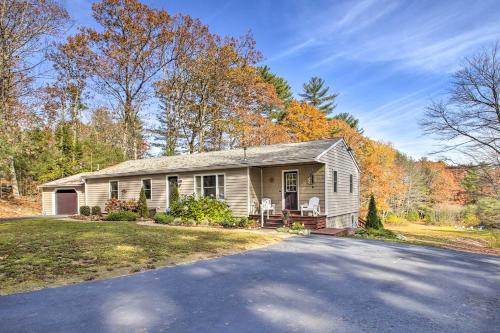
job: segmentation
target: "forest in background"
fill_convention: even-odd
[[[295,97],[286,80],[260,64],[263,59],[251,34],[238,37],[216,35],[198,19],[183,14],[171,15],[164,10],[152,8],[136,0],[104,0],[93,4],[92,9],[97,28],[79,27],[76,33],[66,36],[72,19],[65,9],[55,0],[14,0],[0,3],[0,63],[0,175],[11,184],[14,197],[37,195],[40,183],[86,171],[93,171],[130,159],[227,149],[238,147],[343,137],[354,152],[361,166],[362,207],[364,212],[372,193],[385,219],[426,220],[431,223],[462,223],[468,225],[499,226],[499,162],[500,112],[499,101],[500,67],[496,57],[497,45],[467,60],[461,70],[451,77],[449,100],[430,104],[422,120],[422,129],[442,141],[442,152],[454,151],[466,157],[470,164],[460,165],[446,161],[415,160],[398,151],[390,143],[373,140],[363,134],[362,124],[352,115],[338,111],[343,107],[336,105],[336,95],[321,78],[313,77],[304,84],[302,93]]]

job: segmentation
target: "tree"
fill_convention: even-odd
[[[50,38],[56,36],[61,32],[69,17],[65,9],[52,0],[5,0],[0,2],[0,128],[3,128],[0,132],[0,154],[1,167],[7,169],[7,173],[13,184],[13,193],[15,197],[19,196],[15,163],[15,158],[21,139],[21,124],[29,121],[30,115],[22,105],[33,92],[33,82],[37,76],[39,66],[44,60],[43,54],[48,48]]]
[[[148,217],[148,211],[147,200],[144,187],[142,187],[140,193],[138,203],[138,212],[141,217],[146,218]]]
[[[259,74],[263,81],[272,85],[274,88],[278,97],[282,102],[283,106],[279,108],[273,108],[268,111],[270,118],[276,121],[280,121],[283,117],[293,98],[293,93],[291,87],[287,81],[283,78],[271,72],[269,66],[262,66],[257,68]]]
[[[337,119],[345,121],[350,127],[354,129],[361,134],[363,134],[364,130],[359,126],[359,119],[356,118],[352,115],[346,112],[343,112],[333,116],[333,119]]]
[[[285,127],[289,134],[291,139],[298,142],[303,141],[323,139],[330,137],[330,133],[332,129],[329,121],[326,117],[325,113],[321,111],[314,106],[305,102],[299,102],[294,100],[291,103],[281,123],[282,126]]]
[[[137,0],[103,0],[102,2],[93,4],[92,9],[94,18],[101,27],[97,29],[87,28],[80,31],[74,38],[87,41],[85,52],[85,67],[89,75],[95,80],[98,89],[104,92],[111,100],[123,123],[123,153],[125,157],[137,159],[141,154],[140,147],[142,124],[139,117],[142,105],[149,99],[151,91],[151,83],[171,60],[164,52],[172,39],[172,20],[166,11],[153,9],[141,3]]]
[[[366,226],[367,229],[371,228],[374,229],[379,229],[383,228],[383,226],[380,218],[378,215],[375,199],[375,198],[372,193],[370,197]]]
[[[498,41],[493,47],[465,60],[464,66],[454,74],[448,100],[436,102],[427,107],[425,115],[420,124],[426,133],[433,135],[442,143],[442,149],[438,152],[446,152],[453,151],[458,152],[470,158],[476,164],[485,163],[491,166],[500,166],[500,61],[497,54],[500,48]]]
[[[331,113],[336,107],[334,103],[336,98],[339,94],[332,94],[328,95],[329,87],[324,87],[325,81],[318,77],[312,77],[308,82],[303,84],[303,93],[298,95],[304,98],[303,100],[316,107],[320,110],[326,113],[327,115]]]

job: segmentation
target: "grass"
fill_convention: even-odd
[[[141,226],[131,222],[82,222],[48,219],[15,221],[0,223],[0,294],[7,294],[47,287],[111,277],[174,264],[239,252],[267,245],[277,241],[276,237],[244,231],[232,230],[214,230],[198,228]]]
[[[496,255],[500,255],[500,230],[491,229],[487,230],[466,230],[450,226],[440,226],[428,225],[416,222],[401,222],[394,224],[386,223],[385,228],[392,231],[397,234],[404,236],[404,240],[391,238],[377,237],[366,237],[370,238],[422,245],[439,247],[468,252]]]

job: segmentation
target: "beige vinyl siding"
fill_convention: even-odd
[[[261,198],[261,189],[262,185],[261,178],[261,168],[259,168],[253,167],[249,169],[250,181],[250,203],[251,207],[253,205],[256,209],[259,207],[259,203]]]
[[[56,209],[54,200],[55,198],[55,194],[54,192],[58,189],[75,189],[78,195],[78,207],[85,205],[85,192],[83,186],[76,186],[72,187],[61,187],[57,188],[53,187],[48,187],[42,188],[42,215],[55,215],[56,213],[55,209]]]
[[[324,189],[325,181],[325,169],[323,164],[317,163],[316,164],[296,165],[292,165],[273,167],[267,167],[263,168],[263,197],[271,199],[272,203],[276,204],[276,209],[278,212],[282,210],[283,205],[282,194],[282,178],[284,170],[298,170],[299,186],[298,192],[299,205],[308,202],[309,199],[313,197],[319,197],[322,213],[324,213],[325,199],[325,193]],[[312,174],[314,178],[314,184],[307,184],[307,179]]]
[[[152,179],[152,199],[148,201],[148,208],[155,208],[162,211],[166,209],[167,199],[167,176],[178,176],[180,181],[179,190],[179,195],[190,195],[194,193],[194,179],[195,175],[219,174],[225,174],[225,197],[235,215],[242,216],[247,214],[247,168],[222,170],[191,172],[167,174],[162,174],[135,176],[118,177],[94,179],[87,179],[87,199],[90,206],[98,205],[104,210],[106,202],[109,200],[109,181],[115,180],[119,182],[119,199],[123,200],[134,199],[138,199],[142,185],[142,179]]]
[[[352,213],[357,214],[359,209],[359,179],[360,175],[355,163],[343,142],[340,142],[320,157],[320,160],[326,164],[326,178],[328,207],[328,216],[338,216]],[[338,184],[337,192],[334,192],[333,185],[333,171],[337,171],[337,178]],[[353,174],[353,193],[350,193],[350,174]]]

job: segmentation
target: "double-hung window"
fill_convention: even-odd
[[[195,176],[195,192],[197,197],[206,196],[219,199],[225,199],[225,180],[223,174],[214,174],[212,175],[203,175]]]
[[[142,186],[144,189],[145,194],[146,198],[146,199],[150,200],[152,197],[152,186],[151,179],[142,179]]]
[[[119,190],[118,187],[118,181],[110,181],[109,184],[109,198],[112,199],[118,199]]]
[[[336,193],[338,189],[338,178],[337,171],[333,171],[333,191]]]

